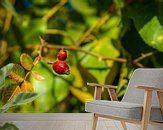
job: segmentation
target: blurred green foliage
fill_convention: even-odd
[[[31,57],[26,54],[22,54],[21,57],[23,56],[23,59],[21,59],[21,63],[23,66],[22,68],[20,65],[11,63],[7,65],[0,69],[0,78],[1,76],[0,85],[0,92],[1,102],[0,113],[4,113],[5,112],[10,108],[14,106],[16,106],[29,103],[30,102],[31,102],[38,97],[38,94],[34,92],[32,92],[33,88],[32,84],[26,80],[27,74],[29,74],[29,72],[28,71],[25,77],[25,69],[24,71],[23,67],[29,67],[29,63],[31,62],[27,62],[30,59],[30,58]],[[33,60],[31,63],[32,66],[33,62]],[[25,62],[22,61],[27,61]]]
[[[163,15],[163,4],[162,0],[142,0],[138,1],[132,0],[53,0],[1,0],[0,5],[0,67],[4,66],[9,63],[20,63],[20,57],[22,53],[27,53],[34,59],[38,56],[39,52],[40,41],[38,37],[41,36],[54,48],[43,48],[42,54],[43,58],[38,64],[31,68],[30,64],[22,67],[32,69],[32,73],[30,73],[28,80],[34,88],[34,91],[41,95],[33,103],[15,107],[9,111],[13,112],[84,112],[84,103],[88,100],[93,98],[94,88],[89,87],[85,84],[88,82],[93,82],[105,84],[111,84],[118,85],[117,94],[120,101],[125,92],[128,81],[134,69],[141,67],[163,67]],[[56,45],[64,46],[68,47],[68,59],[67,61],[70,67],[71,75],[57,75],[52,69],[51,65],[47,64],[46,60],[54,61],[57,57],[56,55],[58,51]],[[104,89],[102,99],[109,99],[108,92]],[[28,57],[28,64],[31,60]]]

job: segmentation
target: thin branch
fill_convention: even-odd
[[[94,41],[98,41],[98,39],[92,34],[91,33],[87,39],[89,41],[90,40]]]
[[[133,63],[136,65],[141,68],[144,68],[144,64],[143,66],[142,64],[137,62],[138,63]]]
[[[12,11],[11,10],[7,10],[7,13],[6,18],[4,22],[4,27],[2,33],[5,33],[9,30],[11,23],[13,15]],[[10,3],[14,5],[16,1],[14,0],[9,1],[12,2]]]
[[[76,42],[76,46],[79,46],[87,37],[99,27],[103,24],[109,19],[110,15],[108,14],[105,15],[98,20],[95,25],[90,28],[85,32],[84,32],[82,36],[81,34],[81,36]]]
[[[157,51],[153,51],[155,52],[151,52],[144,54],[143,54],[139,57],[132,61],[134,62],[132,63],[136,63],[135,64],[146,58],[151,56],[159,52]]]
[[[42,55],[43,49],[46,44],[45,40],[40,36],[39,35],[39,39],[41,44],[39,49],[39,53],[38,57],[36,57],[33,63],[33,65],[30,71],[27,72],[24,79],[28,79],[27,78],[32,71],[31,71],[34,66],[42,59]]]
[[[127,62],[127,59],[123,58],[116,58],[108,57],[97,54],[93,52],[88,51],[76,46],[70,46],[56,45],[52,45],[46,42],[47,43],[43,46],[48,48],[51,49],[57,49],[64,48],[68,50],[71,50],[83,52],[90,55],[102,60],[111,60],[119,62]]]
[[[27,78],[29,75],[31,71],[28,71],[25,76],[24,79],[24,80],[27,79]],[[24,81],[23,80],[23,82],[24,82]]]
[[[12,18],[13,15],[12,15],[11,11],[7,11],[6,19],[5,19],[3,31],[1,32],[6,33],[10,27],[11,22]]]
[[[76,46],[70,46],[58,45],[50,44],[47,42],[41,37],[39,37],[41,44],[41,46],[36,45],[34,46],[28,46],[25,48],[30,49],[37,49],[39,46],[39,58],[42,54],[43,48],[54,49],[58,49],[63,48],[69,50],[77,51],[82,52],[89,55],[93,56],[101,60],[110,60],[123,63],[128,62],[132,64],[130,65],[135,65],[139,67],[145,67],[140,63],[139,63],[140,61],[153,55],[157,53],[158,53],[158,51],[146,53],[139,57],[133,60],[129,60],[126,58],[114,58],[101,55],[87,50],[80,48],[82,47]],[[10,49],[10,53],[12,51],[15,51],[15,49],[19,49],[20,48],[16,46],[14,50],[12,48],[14,47],[10,48],[12,49],[8,48],[9,49],[8,52]],[[53,62],[49,61],[47,63],[51,64]]]
[[[46,21],[51,17],[62,7],[66,4],[67,0],[61,0],[60,2],[51,9],[49,11],[46,15],[44,15],[42,19]]]
[[[87,50],[80,48],[82,47],[74,46],[70,46],[58,45],[54,45],[50,44],[40,37],[39,36],[41,43],[43,43],[42,47],[46,47],[50,49],[57,49],[64,48],[68,50],[71,50],[83,52],[90,55],[95,57],[101,60],[110,60],[118,62],[122,62],[123,63],[129,61],[125,58],[115,58],[103,56],[93,52],[91,52]],[[132,63],[138,66],[139,67],[145,67],[140,63],[139,63],[140,61],[155,54],[156,52],[157,54],[156,50],[155,52],[150,52],[145,54],[141,54],[143,55],[139,57],[132,61]]]
[[[47,64],[53,64],[53,62],[49,60],[45,62],[49,63]]]
[[[39,58],[42,58],[42,54],[43,48],[45,45],[46,44],[44,39],[40,36],[39,35],[40,42],[41,44],[39,50]]]

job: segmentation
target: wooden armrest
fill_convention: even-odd
[[[163,99],[163,89],[159,87],[151,86],[137,86],[136,88],[145,90],[144,99],[143,111],[142,120],[143,123],[147,122],[148,123],[150,116],[151,109],[152,97],[152,91],[156,91],[157,93],[158,98],[161,110],[162,115],[163,113],[163,101],[162,103]]]
[[[115,89],[117,88],[117,86],[109,85],[105,85],[94,83],[87,83],[87,85],[95,87],[95,92],[94,99],[101,99],[101,91],[102,87],[107,88],[111,99],[113,101],[117,101],[118,100]]]
[[[113,89],[117,89],[117,86],[111,85],[105,85],[94,83],[87,83],[88,86],[99,87],[101,87]]]
[[[160,105],[162,115],[163,113],[163,101],[162,103],[163,99],[163,89],[158,87],[150,86],[137,86],[136,88],[145,90],[144,97],[143,113],[142,114],[142,124],[146,124],[144,123],[148,124],[150,117],[151,109],[152,99],[152,95],[153,91],[156,91],[158,96],[159,103]]]
[[[138,86],[135,88],[142,89],[149,91],[156,91],[163,92],[163,88],[156,87],[150,86]]]

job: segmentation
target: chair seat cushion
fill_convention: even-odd
[[[143,107],[142,104],[131,103],[127,102],[112,101],[100,100],[90,100],[92,101],[88,101],[85,106],[85,110],[88,112],[96,113],[99,114],[106,115],[110,116],[123,118],[131,120],[141,120],[142,116]],[[152,121],[159,122],[163,122],[163,117],[161,113],[160,108],[156,107],[152,107],[150,120]]]

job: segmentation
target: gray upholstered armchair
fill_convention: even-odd
[[[85,110],[88,112],[92,112],[93,114],[92,130],[95,130],[98,118],[99,117],[109,118],[115,120],[119,120],[123,126],[124,130],[128,130],[127,129],[125,122],[130,123],[141,124],[141,130],[147,130],[148,124],[158,125],[162,125],[163,127],[163,69],[156,68],[150,69],[146,69],[142,68],[144,69],[136,69],[133,74],[128,84],[126,92],[122,100],[123,101],[117,101],[116,93],[115,88],[116,90],[116,87],[111,85],[104,85],[92,83],[88,83],[89,86],[94,86],[95,88],[94,100],[88,101],[85,106]],[[111,101],[101,100],[101,95],[102,87],[107,88],[111,99]]]

